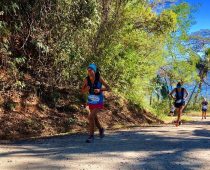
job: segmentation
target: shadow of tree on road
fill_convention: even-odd
[[[157,134],[153,134],[152,131],[141,129],[129,131],[119,131],[114,133],[110,133],[103,139],[96,138],[94,143],[90,144],[84,143],[87,135],[69,135],[44,139],[20,141],[10,145],[8,147],[17,149],[15,151],[0,153],[0,159],[2,158],[20,155],[28,156],[32,156],[40,158],[42,157],[50,161],[64,161],[62,160],[70,161],[79,159],[76,155],[81,155],[81,162],[82,160],[82,155],[88,155],[99,157],[106,156],[110,158],[112,153],[119,158],[122,156],[121,152],[133,152],[142,153],[145,152],[150,154],[143,157],[141,154],[135,159],[135,163],[123,165],[123,169],[159,169],[163,170],[174,169],[183,169],[187,170],[194,169],[201,169],[203,165],[200,161],[188,156],[187,154],[196,150],[206,150],[210,149],[210,131],[200,128],[194,130],[192,135],[187,137],[178,136],[184,134],[183,130],[177,130],[177,135],[169,137],[163,133],[170,133],[162,129]],[[48,168],[42,162],[35,164],[29,169],[38,169],[36,168],[44,169],[50,169],[50,164]],[[18,165],[15,169],[21,169],[23,165]],[[57,166],[57,169],[66,169],[61,166]],[[155,132],[158,132],[157,128]]]

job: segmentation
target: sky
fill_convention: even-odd
[[[190,32],[193,32],[198,31],[202,29],[210,29],[210,0],[184,0],[187,1],[189,4],[194,5],[198,5],[198,8],[195,13],[193,13],[194,20],[197,22],[191,27]],[[210,99],[210,93],[209,86],[205,85],[203,85],[202,88],[201,95]],[[208,74],[207,81],[208,82],[210,82],[210,74]]]
[[[193,13],[193,16],[196,22],[195,25],[194,24],[190,30],[190,32],[200,31],[198,30],[203,29],[210,29],[210,0],[184,0],[187,1],[189,4],[198,6],[198,7],[197,11]]]

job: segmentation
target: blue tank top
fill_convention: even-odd
[[[184,98],[184,88],[181,88],[181,91],[178,91],[177,87],[176,90],[176,100],[179,100]]]
[[[91,82],[89,78],[90,77],[87,77],[88,85],[90,88],[88,98],[88,104],[103,104],[104,98],[103,94],[102,92],[98,93],[96,93],[95,94],[94,89],[100,89],[102,88],[102,84],[99,80],[95,79],[94,83]]]

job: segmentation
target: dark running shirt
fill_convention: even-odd
[[[184,98],[184,88],[181,88],[181,89],[180,93],[176,87],[176,100],[179,100]]]
[[[202,104],[202,106],[207,106],[208,104],[208,102],[207,101],[203,101]]]

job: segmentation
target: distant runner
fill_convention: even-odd
[[[203,118],[206,119],[206,114],[208,107],[208,103],[206,99],[207,98],[204,98],[201,104],[202,104],[202,120]]]
[[[88,143],[92,143],[94,140],[94,133],[95,125],[99,130],[99,134],[102,139],[104,136],[104,129],[101,125],[98,119],[97,114],[100,110],[104,108],[104,100],[103,91],[107,91],[111,89],[110,88],[106,82],[101,77],[96,65],[94,64],[90,64],[87,69],[87,74],[89,75],[85,78],[82,89],[82,93],[88,93],[88,99],[87,104],[89,108],[90,112],[88,117],[89,121],[89,136],[87,140],[85,141]]]
[[[169,115],[172,116],[174,116],[174,113],[176,109],[174,105],[172,105],[170,111]]]
[[[179,126],[181,123],[180,119],[181,121],[181,118],[182,112],[184,108],[185,104],[185,100],[188,96],[188,93],[186,89],[182,87],[182,86],[181,82],[178,82],[177,87],[172,90],[172,91],[169,95],[174,99],[175,99],[174,105],[176,109],[177,115],[178,113],[177,117],[176,126]],[[175,93],[175,97],[174,95]]]

